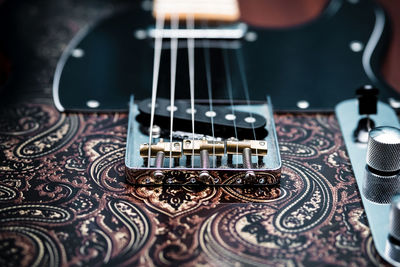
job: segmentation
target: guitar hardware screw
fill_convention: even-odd
[[[242,183],[242,179],[241,178],[237,178],[236,181],[237,184],[241,184]]]
[[[253,32],[249,31],[251,32],[246,33],[245,37],[246,41],[251,42],[253,42],[257,40],[257,37],[258,39],[257,33]]]
[[[146,178],[145,181],[146,184],[149,184],[151,182],[150,178]]]
[[[100,106],[100,102],[96,100],[88,100],[86,103],[86,105],[90,108],[98,108]]]
[[[257,181],[261,184],[264,184],[265,183],[265,179],[263,178],[261,178]]]
[[[301,100],[297,102],[297,107],[301,109],[307,109],[310,105],[308,101],[304,100]]]
[[[143,10],[148,11],[152,10],[153,5],[152,1],[148,0],[144,0],[141,5],[141,6]]]
[[[159,138],[161,133],[161,128],[157,125],[153,125],[151,132],[152,130],[152,137],[155,138]],[[161,143],[164,140],[160,140]]]
[[[85,54],[84,50],[80,48],[75,48],[74,50],[73,48],[71,55],[76,58],[82,58]]]
[[[190,181],[192,183],[196,183],[196,179],[195,178],[191,178]]]
[[[361,52],[364,48],[364,44],[362,42],[358,41],[351,41],[349,45],[351,50],[354,52]]]
[[[146,39],[147,35],[146,31],[142,29],[139,29],[135,31],[134,34],[135,38],[139,40],[141,40]]]
[[[252,153],[250,148],[244,148],[242,152],[243,162],[243,167],[247,169],[252,169],[252,161],[251,156],[252,158]],[[245,177],[245,179],[250,179],[255,178],[255,174],[254,171],[247,171]]]
[[[389,98],[389,103],[391,107],[395,109],[399,109],[400,107],[400,101],[394,98]]]
[[[206,150],[201,150],[200,153],[200,158],[201,168],[205,169],[209,169],[210,165],[209,152]],[[200,172],[199,177],[200,179],[204,180],[209,178],[210,176],[210,175],[207,170],[204,170]]]
[[[157,169],[154,173],[154,177],[157,179],[162,179],[164,176],[163,172],[160,170],[158,169],[163,168],[164,164],[164,160],[165,156],[164,152],[160,151],[156,154],[155,166]]]

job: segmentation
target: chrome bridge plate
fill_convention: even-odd
[[[225,150],[222,155],[218,158],[211,153],[208,155],[210,162],[208,167],[204,168],[199,155],[194,155],[189,157],[183,154],[178,159],[172,158],[170,164],[169,153],[165,153],[162,165],[162,167],[156,167],[156,157],[150,157],[150,160],[144,157],[145,153],[140,154],[142,148],[149,143],[149,136],[141,123],[136,119],[140,113],[137,103],[135,103],[132,96],[130,103],[127,143],[125,160],[126,172],[126,177],[128,182],[135,185],[157,185],[161,184],[174,185],[194,185],[198,184],[231,186],[254,185],[274,185],[279,184],[281,169],[281,162],[272,109],[269,99],[263,104],[245,105],[239,104],[234,106],[234,110],[249,112],[249,114],[257,114],[263,116],[266,121],[265,129],[268,134],[261,138],[256,138],[259,143],[265,142],[268,146],[268,152],[260,156],[254,153],[250,157],[250,165],[243,161],[242,153],[232,154],[228,154],[226,148],[229,148],[229,140],[215,136],[214,140],[225,144]],[[196,133],[194,138],[191,137],[185,141],[192,140],[207,140],[211,136],[203,136]],[[184,140],[179,139],[179,135],[174,135],[173,144],[179,143],[183,144]],[[160,137],[152,139],[152,144],[158,144],[164,141]],[[165,142],[169,142],[169,137],[164,137]],[[254,143],[253,139],[247,143]],[[203,176],[205,171],[208,176]]]
[[[369,200],[363,191],[365,179],[367,144],[355,142],[353,135],[358,123],[363,117],[358,114],[358,101],[355,99],[344,101],[337,105],[336,109],[336,113],[350,159],[359,190],[371,231],[375,246],[379,254],[387,261],[396,266],[400,266],[400,248],[389,240],[389,220],[390,204],[380,203]],[[369,117],[374,121],[376,127],[381,126],[391,126],[398,127],[400,126],[395,112],[391,107],[384,103],[378,101],[377,114]]]

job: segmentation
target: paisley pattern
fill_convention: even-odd
[[[135,187],[128,183],[125,177],[124,159],[127,122],[127,114],[58,114],[51,105],[30,103],[10,108],[0,116],[0,266],[73,266],[128,265],[157,266],[173,265],[250,266],[271,265],[286,266],[307,265],[364,266],[385,264],[376,253],[337,122],[333,115],[300,114],[279,114],[275,117],[283,162],[281,183],[264,189],[240,187],[230,188],[189,186],[179,187]],[[136,176],[136,180],[145,179],[147,174]]]

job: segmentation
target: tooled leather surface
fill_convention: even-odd
[[[382,264],[375,250],[341,134],[334,115],[312,114],[276,114],[276,122],[283,164],[281,185],[265,191],[204,187],[154,187],[135,187],[127,184],[124,175],[124,157],[128,114],[60,114],[50,104],[32,102],[4,108],[0,113],[0,266],[20,266],[135,265],[151,266],[174,265],[190,266],[204,264],[215,266],[239,265],[248,266],[267,264],[276,266],[307,265],[364,266]]]

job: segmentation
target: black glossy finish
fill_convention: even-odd
[[[212,80],[212,97],[216,99],[229,99],[229,84],[232,84],[233,99],[245,99],[245,92],[239,66],[243,66],[248,84],[250,99],[264,101],[267,94],[271,96],[275,110],[296,110],[298,100],[307,100],[310,104],[310,109],[325,110],[332,110],[337,103],[344,99],[353,98],[355,89],[364,84],[373,84],[381,89],[381,99],[385,100],[396,93],[373,77],[368,77],[362,63],[363,52],[353,52],[350,48],[351,41],[359,41],[367,45],[375,24],[375,12],[380,9],[372,2],[368,0],[353,4],[347,1],[333,0],[319,18],[304,25],[288,29],[266,29],[250,27],[250,31],[256,32],[258,37],[255,42],[243,41],[223,43],[231,49],[210,48]],[[61,104],[67,110],[86,110],[86,101],[94,99],[100,102],[99,110],[126,110],[130,94],[134,94],[136,101],[151,97],[153,54],[153,40],[137,40],[133,33],[138,29],[145,29],[154,24],[151,14],[143,10],[138,5],[129,10],[98,22],[76,46],[84,50],[86,54],[81,58],[68,57],[60,78],[59,91]],[[208,99],[205,60],[204,42],[196,43],[195,60],[195,89],[196,99]],[[181,40],[178,55],[177,86],[176,96],[180,99],[190,99],[186,41]],[[170,59],[168,42],[164,42],[164,48],[162,52],[158,97],[170,98]],[[381,41],[374,52],[370,61],[374,72],[378,68],[382,45]],[[226,74],[227,65],[231,80]]]

